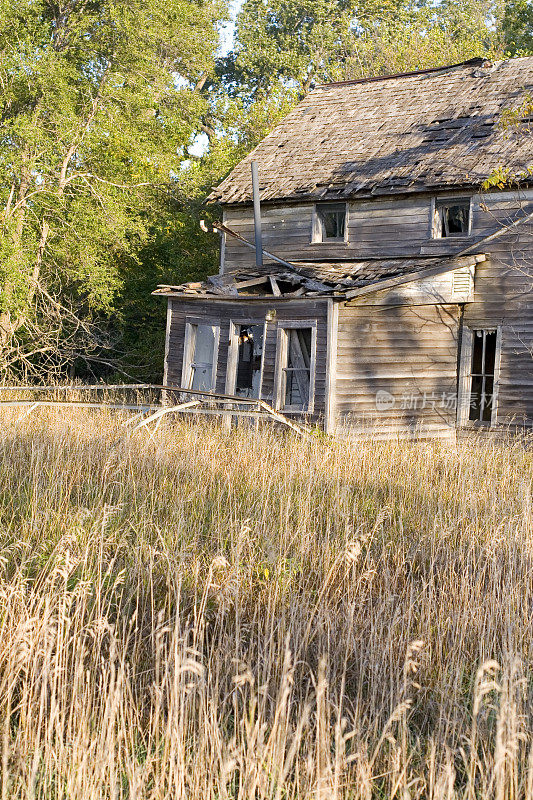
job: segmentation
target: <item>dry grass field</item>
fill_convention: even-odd
[[[78,800],[285,800],[450,798],[512,800],[533,797],[533,451],[522,442],[441,444],[307,442],[282,433],[242,429],[226,434],[213,424],[164,424],[151,438],[148,431],[129,432],[111,412],[38,411],[20,422],[21,410],[3,411],[0,423],[0,753],[1,799]]]

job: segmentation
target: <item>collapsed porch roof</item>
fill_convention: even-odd
[[[152,294],[188,298],[211,298],[239,300],[267,298],[286,299],[313,297],[330,297],[345,299],[456,270],[472,267],[486,259],[485,254],[469,254],[452,257],[405,257],[351,261],[306,262],[298,261],[283,266],[273,261],[266,261],[262,268],[242,268],[220,275],[211,276],[202,282],[189,282],[178,285],[160,285]]]

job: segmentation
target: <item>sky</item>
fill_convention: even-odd
[[[230,51],[232,47],[235,28],[235,20],[243,4],[244,0],[231,0],[230,5],[230,20],[222,29],[219,51],[220,55],[225,55]]]
[[[235,24],[236,18],[245,0],[233,0],[230,4],[230,21],[223,26],[221,32],[218,54],[222,56],[226,55],[232,48],[235,29]],[[208,145],[208,140],[206,134],[200,134],[196,139],[193,145],[189,148],[189,152],[198,157],[204,154]]]

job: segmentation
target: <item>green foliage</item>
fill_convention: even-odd
[[[401,9],[400,13],[373,26],[364,34],[362,47],[366,69],[372,74],[392,73],[433,67],[456,63],[475,57],[494,59],[503,56],[502,37],[499,27],[494,22],[498,20],[499,10],[496,4],[492,2],[446,0],[437,5],[430,4],[416,5],[410,3]]]
[[[436,5],[403,0],[390,0],[379,4],[371,0],[314,0],[304,3],[300,0],[247,0],[238,19],[235,51],[226,60],[226,82],[246,89],[252,98],[267,95],[276,87],[283,87],[289,93],[305,94],[315,82],[350,79],[447,64],[478,56],[494,57],[502,52],[500,29],[494,24],[501,12],[492,0],[446,0]]]
[[[170,195],[160,205],[158,219],[148,231],[147,243],[135,254],[127,256],[121,263],[122,288],[117,299],[118,314],[115,323],[115,339],[118,343],[121,360],[129,373],[143,381],[161,382],[162,378],[166,309],[166,299],[151,294],[158,284],[178,284],[190,280],[202,280],[208,275],[218,273],[218,236],[202,232],[199,222],[202,218],[209,219],[215,212],[202,206],[200,198],[180,198]]]
[[[533,54],[533,6],[530,0],[507,0],[502,22],[502,27],[504,32],[506,48],[509,54],[514,56],[529,55]]]
[[[200,280],[219,271],[219,238],[216,234],[204,232],[199,225],[202,219],[211,222],[220,218],[219,208],[205,204],[205,199],[210,190],[235,164],[249,149],[249,141],[236,142],[228,134],[213,138],[208,151],[200,158],[185,159],[175,181],[166,193],[158,197],[156,215],[149,209],[145,215],[146,237],[141,246],[129,252],[119,261],[122,287],[116,301],[117,311],[114,329],[114,340],[119,342],[121,359],[126,363],[128,372],[144,381],[160,382],[162,378],[166,308],[165,299],[150,295],[158,284],[176,285],[191,280]]]
[[[510,176],[510,172],[508,168],[503,167],[499,167],[491,173],[491,175],[483,182],[482,187],[483,190],[488,190],[491,188],[495,188],[502,189],[509,184]]]
[[[39,304],[41,318],[36,318],[35,298],[55,296],[87,320],[112,312],[124,278],[119,269],[121,260],[136,254],[149,240],[162,189],[173,181],[187,146],[196,134],[208,101],[194,88],[212,67],[223,7],[219,0],[108,0],[53,2],[47,0],[24,0],[20,4],[0,3],[0,76],[4,90],[0,147],[0,200],[2,208],[2,314],[0,333],[7,354],[17,333],[32,324],[45,335],[51,324]]]

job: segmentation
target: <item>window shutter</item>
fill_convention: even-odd
[[[463,326],[462,333],[460,361],[457,411],[457,424],[462,427],[468,422],[470,405],[471,379],[471,369],[473,338],[473,331],[469,328]]]
[[[493,399],[491,421],[491,425],[493,426],[497,423],[498,411],[498,406],[500,383],[500,368],[502,344],[502,329],[499,325],[497,331],[496,348],[494,370]]]

